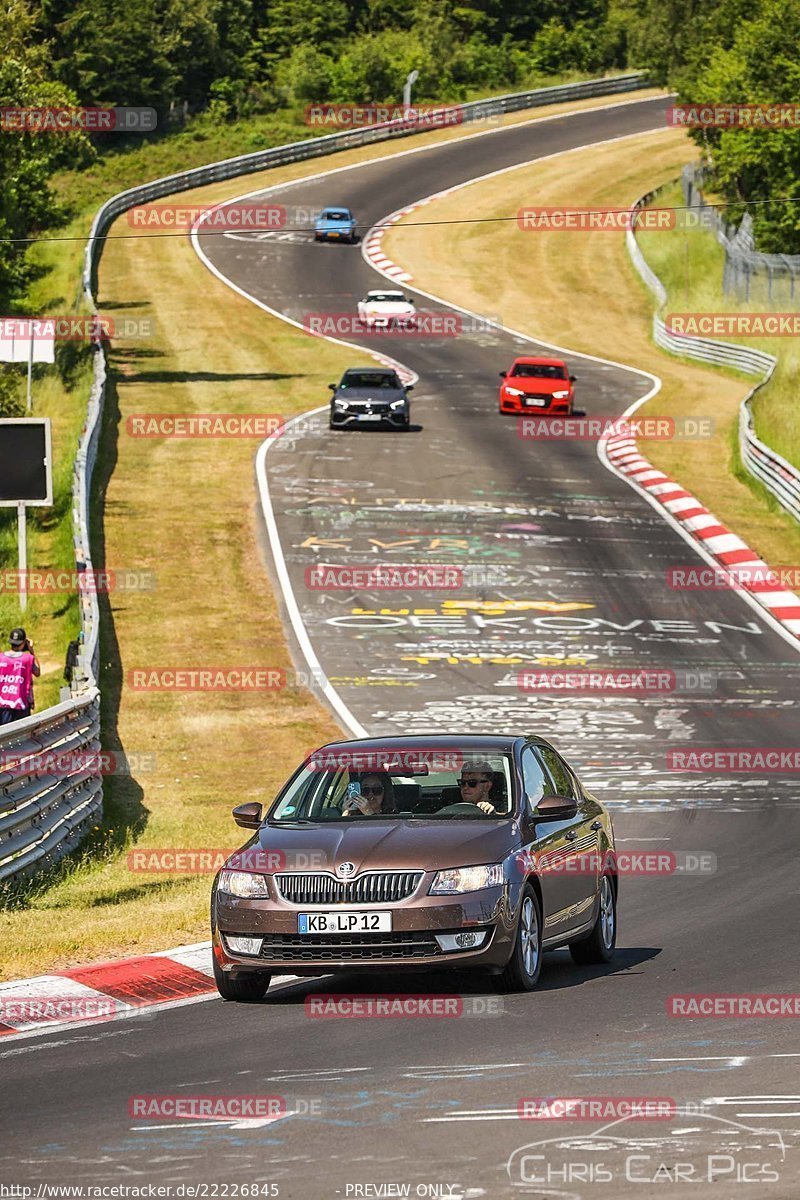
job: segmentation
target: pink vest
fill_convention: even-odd
[[[12,709],[16,711],[23,711],[28,708],[31,699],[33,656],[26,652],[19,655],[12,655],[6,652],[0,652],[0,708]]]

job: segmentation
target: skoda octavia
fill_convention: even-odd
[[[212,931],[215,980],[220,994],[227,1000],[257,1000],[264,996],[273,973],[315,975],[346,971],[428,971],[452,968],[491,971],[508,990],[530,990],[538,983],[544,950],[566,945],[577,963],[607,963],[615,954],[617,885],[611,817],[552,746],[536,736],[399,737],[334,742],[307,756],[263,814],[260,803],[243,804],[233,810],[236,823],[252,832],[249,842],[226,863],[213,882]]]

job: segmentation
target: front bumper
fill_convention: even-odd
[[[331,424],[338,427],[362,426],[366,428],[373,427],[387,426],[400,428],[407,424],[409,419],[409,409],[407,405],[396,409],[379,409],[370,413],[360,410],[344,410],[332,409],[330,417]]]
[[[339,241],[352,241],[354,235],[352,230],[338,229],[340,230],[315,230],[315,240],[320,241],[330,240]]]
[[[552,415],[565,416],[570,415],[574,401],[570,398],[556,399],[548,399],[545,404],[527,404],[525,396],[519,397],[508,396],[501,392],[500,397],[500,409],[504,412],[530,416],[548,416]]]
[[[370,910],[392,913],[392,933],[299,935],[298,914],[337,906],[296,905],[273,899],[244,900],[221,893],[215,893],[212,939],[217,964],[224,970],[318,975],[332,971],[417,971],[456,968],[499,970],[505,966],[512,952],[519,888],[509,884],[452,897],[419,895],[396,904],[350,905],[346,911]],[[479,949],[442,950],[434,935],[457,934],[468,931],[485,931],[486,935]],[[225,934],[264,938],[260,956],[234,954],[224,940]],[[420,886],[426,890],[432,875]]]

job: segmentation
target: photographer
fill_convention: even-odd
[[[10,632],[10,650],[0,652],[0,726],[29,716],[34,706],[33,678],[41,676],[41,669],[33,648],[23,628],[17,627]]]

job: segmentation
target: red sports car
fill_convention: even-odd
[[[562,359],[526,356],[517,358],[509,371],[500,371],[502,380],[499,398],[499,409],[501,413],[523,413],[533,411],[545,414],[572,415],[574,402],[574,390],[572,385],[576,377],[570,374]]]

